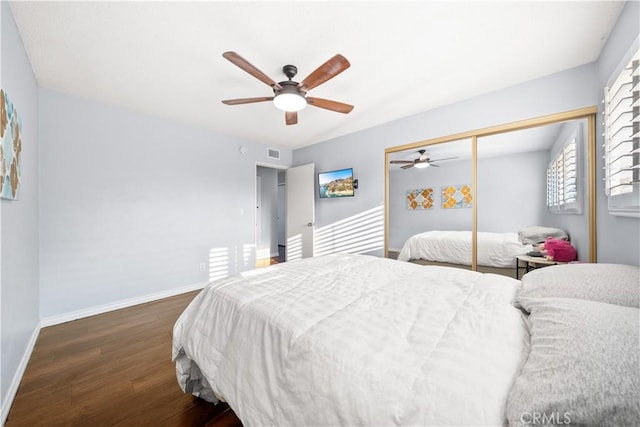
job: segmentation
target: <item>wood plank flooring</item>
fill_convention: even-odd
[[[171,361],[171,345],[173,325],[180,314],[197,293],[193,292],[46,328],[41,330],[24,376],[5,425],[9,427],[24,426],[192,426],[241,427],[241,423],[226,404],[214,405],[183,393],[176,381],[175,366]]]

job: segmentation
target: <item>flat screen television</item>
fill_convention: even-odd
[[[350,197],[354,196],[354,191],[353,168],[346,168],[338,170],[318,173],[319,195],[320,198],[327,198]]]

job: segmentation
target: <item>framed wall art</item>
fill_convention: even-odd
[[[0,89],[0,158],[1,162],[0,167],[1,171],[0,184],[1,191],[0,196],[5,199],[13,200],[17,200],[18,196],[18,191],[21,179],[21,157],[22,147],[21,134],[22,124],[17,112],[13,104],[9,99],[5,91]]]
[[[406,198],[407,202],[407,209],[412,210],[423,210],[432,209],[434,205],[433,198],[433,188],[425,188],[421,189],[407,190]]]
[[[451,185],[442,187],[442,209],[469,208],[472,206],[472,190],[470,184],[463,184],[461,185]]]

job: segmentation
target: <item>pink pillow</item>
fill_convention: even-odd
[[[548,254],[552,260],[560,262],[569,262],[577,260],[577,252],[575,248],[567,241],[553,238],[547,238],[544,244],[544,249]]]

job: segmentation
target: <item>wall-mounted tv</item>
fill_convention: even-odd
[[[320,198],[354,197],[354,191],[353,168],[346,168],[346,169],[324,172],[318,174],[319,194]]]

